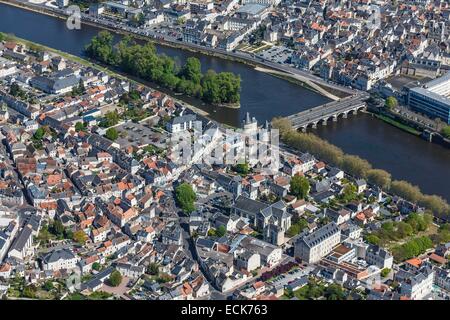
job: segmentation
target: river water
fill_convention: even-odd
[[[346,153],[355,154],[367,159],[376,167],[387,170],[396,179],[404,179],[420,186],[423,192],[440,195],[450,201],[450,151],[438,145],[430,143],[404,132],[366,114],[360,114],[323,126],[318,126],[313,132],[343,149]],[[223,123],[238,126],[247,112],[262,122],[277,116],[285,116],[328,102],[328,98],[286,81],[255,70],[247,65],[218,58],[167,47],[157,46],[158,51],[173,57],[182,62],[189,56],[199,57],[204,70],[229,71],[240,75],[242,80],[241,109],[214,108],[207,106],[200,106],[210,113],[211,117]],[[84,47],[99,30],[95,27],[83,25],[81,30],[68,30],[63,20],[5,5],[0,3],[0,31],[14,34],[19,37],[76,55],[82,55]]]

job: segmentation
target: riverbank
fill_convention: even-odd
[[[260,67],[271,70],[283,76],[284,81],[290,79],[293,84],[305,83],[302,87],[328,97],[335,100],[350,95],[350,93],[341,92],[337,95],[338,90],[330,87],[330,91],[328,92],[326,83],[316,83],[319,79],[314,80],[308,79],[301,75],[292,73],[285,70],[277,64],[263,61],[258,61],[253,57],[248,57],[232,52],[225,52],[225,51],[194,44],[183,42],[168,41],[167,39],[157,39],[153,37],[143,35],[133,32],[109,26],[102,23],[82,19],[81,24],[87,25],[103,29],[122,35],[129,35],[135,38],[143,41],[147,41],[168,47],[219,58],[224,60],[241,63],[256,69]],[[67,14],[56,11],[57,9],[36,4],[20,2],[13,0],[0,0],[1,3],[37,13],[46,15],[64,20],[67,20]],[[318,87],[313,91],[311,85],[306,85],[309,82]],[[277,76],[273,73],[268,73],[272,76]]]
[[[378,119],[379,119],[384,122],[396,127],[397,128],[404,131],[419,137],[421,134],[421,132],[412,127],[411,127],[393,119],[387,116],[380,114],[374,114],[376,113],[372,114]]]
[[[315,89],[310,86],[305,82],[299,80],[291,76],[289,76],[285,73],[281,73],[275,70],[268,69],[257,66],[253,68],[257,71],[266,73],[279,78],[290,82],[314,92],[321,94],[318,90]]]
[[[286,145],[296,150],[303,152],[307,152],[326,163],[339,168],[355,179],[360,178],[367,179],[369,183],[376,185],[389,192],[431,210],[437,218],[450,217],[450,207],[446,200],[438,196],[434,195],[423,194],[419,188],[409,182],[402,180],[393,180],[391,174],[384,170],[376,168],[367,160],[355,155],[345,153],[343,150],[314,134],[308,133],[302,133],[292,128],[291,122],[286,118],[277,118],[272,121],[272,125],[276,128],[280,130],[280,140]]]
[[[148,86],[147,82],[128,76],[127,74],[114,71],[107,67],[101,65],[68,53],[40,44],[35,43],[31,41],[17,37],[17,36],[0,32],[0,34],[3,34],[7,40],[12,41],[26,45],[29,47],[33,47],[56,54],[68,60],[74,61],[82,65],[100,70],[108,74],[109,76],[132,82],[133,83]],[[209,113],[195,106],[177,98],[171,94],[171,97],[175,102],[208,119],[208,120],[212,120]],[[155,90],[160,90],[160,88],[156,88]]]
[[[388,111],[384,111],[378,108],[373,108],[366,111],[376,118],[386,123],[403,131],[413,135],[427,141],[431,143],[437,144],[447,149],[450,149],[450,141],[442,136],[440,132],[432,131],[428,128],[422,125],[407,119],[405,119],[398,114]]]
[[[342,149],[349,154],[356,154],[371,161],[374,166],[391,172],[395,179],[411,181],[414,185],[419,185],[424,192],[430,194],[438,194],[450,201],[450,190],[448,186],[450,175],[448,168],[450,161],[450,152],[441,146],[416,137],[367,114],[361,113],[355,116],[351,115],[347,119],[329,123],[311,131]],[[324,97],[287,81],[256,70],[244,64],[230,62],[225,60],[175,49],[164,46],[155,45],[158,52],[176,58],[181,62],[192,56],[200,59],[206,70],[229,71],[242,75],[241,109],[220,108],[199,104],[188,97],[175,96],[186,102],[208,112],[210,118],[219,123],[240,127],[247,111],[261,123],[278,116],[286,117],[331,101]],[[38,14],[0,3],[0,31],[14,34],[22,38],[84,58],[82,50],[92,37],[96,36],[101,29],[90,26],[83,26],[81,30],[68,30],[65,25],[65,21],[42,14]],[[157,86],[149,85],[157,90]]]

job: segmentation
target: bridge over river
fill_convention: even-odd
[[[325,125],[330,119],[336,122],[339,116],[346,118],[349,112],[356,114],[358,110],[366,109],[365,99],[369,98],[369,94],[363,92],[344,98],[315,107],[287,117],[291,120],[293,128],[305,131],[308,126],[315,128],[319,122]]]

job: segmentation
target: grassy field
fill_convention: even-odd
[[[393,247],[404,244],[413,239],[419,237],[426,236],[430,237],[437,234],[438,232],[439,227],[435,224],[431,224],[426,231],[421,231],[416,234],[410,236],[397,241],[391,242],[389,244],[389,248],[391,251]]]

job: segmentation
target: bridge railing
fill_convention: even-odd
[[[305,110],[295,114],[288,116],[289,119],[298,118],[305,115],[308,115],[317,110],[325,109],[334,106],[338,106],[343,103],[346,103],[352,100],[356,100],[357,99],[362,98],[362,95],[354,95],[356,96],[351,96],[340,99],[342,100],[329,102],[319,106]],[[338,110],[332,110],[334,111],[332,112],[336,111]]]

